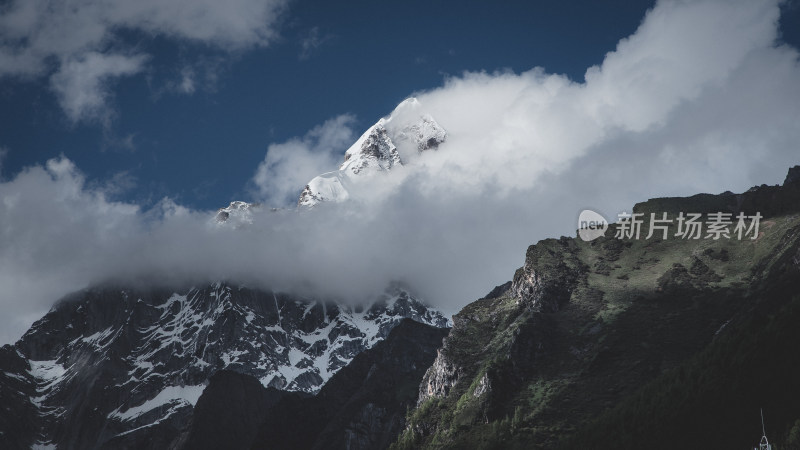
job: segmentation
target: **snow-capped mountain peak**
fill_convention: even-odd
[[[52,445],[70,448],[140,448],[136,440],[159,428],[166,436],[185,424],[211,375],[225,368],[252,376],[266,386],[284,390],[316,393],[329,378],[361,352],[375,345],[405,318],[440,327],[450,326],[443,314],[422,304],[402,288],[391,288],[368,306],[360,308],[223,283],[214,284],[181,290],[90,289],[62,300],[14,345],[0,348],[0,399],[29,422],[32,429],[21,433],[42,446]],[[9,419],[0,413],[0,422]]]
[[[232,201],[227,207],[221,208],[217,211],[215,218],[217,223],[228,223],[237,226],[248,224],[251,224],[253,220],[253,211],[261,207],[261,204],[257,203],[249,203],[242,201]]]
[[[300,194],[298,205],[303,206],[312,206],[321,202],[340,202],[349,199],[349,191],[348,187],[350,180],[346,171],[338,170],[320,175],[311,180]]]
[[[391,169],[396,164],[402,164],[398,151],[385,127],[386,122],[385,119],[380,119],[377,123],[368,129],[345,153],[345,160],[339,168],[340,171],[349,171],[354,174],[358,174],[365,170],[369,170],[378,171]]]
[[[303,190],[298,201],[298,206],[313,206],[321,202],[340,202],[351,198],[351,185],[366,177],[389,171],[398,166],[404,165],[402,148],[417,152],[435,149],[446,140],[447,133],[435,120],[432,116],[423,110],[420,102],[415,98],[409,98],[400,103],[390,115],[381,119],[363,133],[360,137],[345,153],[345,159],[337,171],[329,172],[316,177],[309,182]]]

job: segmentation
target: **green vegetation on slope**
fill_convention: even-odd
[[[596,448],[639,449],[712,448],[744,448],[755,446],[761,436],[760,408],[764,408],[767,432],[780,450],[800,448],[800,402],[800,354],[796,346],[800,341],[800,296],[795,296],[784,308],[773,314],[755,311],[739,329],[720,338],[691,359],[654,380],[562,443],[563,448],[587,449]],[[791,292],[773,292],[769,295],[786,296]]]
[[[454,317],[455,325],[429,377],[450,387],[433,389],[408,416],[408,425],[393,448],[616,448],[728,448],[754,446],[759,436],[758,407],[764,407],[775,437],[787,443],[800,440],[800,414],[784,400],[795,399],[799,376],[786,367],[796,367],[798,337],[798,299],[791,300],[800,285],[799,252],[800,226],[798,186],[789,188],[763,187],[743,195],[697,196],[686,199],[658,199],[637,205],[635,211],[718,211],[735,201],[750,208],[768,204],[758,239],[684,240],[674,237],[674,226],[668,239],[645,239],[647,222],[640,240],[614,240],[614,225],[605,238],[589,242],[566,238],[543,240],[527,250],[525,266],[515,274],[514,284],[501,295],[475,301]],[[737,430],[720,439],[726,426]],[[764,363],[771,375],[761,377]],[[772,391],[758,390],[766,383]]]

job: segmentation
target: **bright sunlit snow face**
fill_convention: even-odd
[[[541,238],[570,233],[578,213],[588,206],[610,217],[647,197],[744,190],[755,184],[781,182],[788,167],[797,164],[800,114],[800,73],[796,48],[777,44],[779,7],[776,2],[725,1],[659,2],[632,36],[619,42],[600,65],[587,68],[584,83],[537,68],[526,72],[470,73],[447,78],[442,87],[416,93],[421,113],[429,114],[448,134],[436,151],[426,151],[350,190],[345,202],[319,204],[310,209],[270,211],[269,206],[291,206],[313,176],[339,168],[346,150],[361,132],[343,105],[318,127],[260,153],[258,170],[249,167],[251,179],[246,185],[266,207],[253,212],[252,222],[240,227],[219,226],[211,212],[180,206],[182,201],[166,199],[146,211],[131,203],[111,201],[106,187],[86,181],[70,159],[58,158],[9,178],[0,185],[0,294],[6,342],[18,337],[34,317],[62,293],[105,279],[176,281],[190,279],[229,279],[318,295],[356,300],[371,297],[395,279],[410,284],[421,297],[450,312],[508,279],[523,261],[525,247]]]

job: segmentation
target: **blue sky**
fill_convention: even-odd
[[[800,163],[800,8],[795,0],[659,0],[655,2],[581,2],[425,3],[349,2],[346,7],[300,0],[68,0],[8,0],[0,14],[0,330],[0,343],[14,341],[61,296],[100,282],[197,283],[224,279],[311,296],[362,301],[373,299],[393,282],[403,281],[423,299],[451,313],[509,279],[524,262],[525,248],[541,239],[572,234],[580,210],[590,208],[611,218],[646,198],[748,190],[753,185],[782,183],[788,168]],[[297,210],[291,208],[303,186],[320,173],[336,169],[347,147],[367,128],[412,93],[419,99],[420,113],[430,114],[448,133],[439,149],[416,154],[402,166],[364,179],[348,201]],[[256,200],[287,209],[254,211],[240,226],[216,224],[213,211],[235,199]]]
[[[270,143],[286,141],[341,113],[354,114],[357,129],[365,129],[412,93],[441,86],[445,77],[468,71],[525,71],[537,66],[581,81],[587,67],[601,62],[605,53],[614,49],[617,41],[635,31],[652,1],[571,2],[549,1],[491,2],[390,2],[356,1],[343,5],[331,2],[302,0],[289,2],[274,22],[275,37],[263,45],[247,43],[232,50],[219,46],[213,38],[199,41],[135,29],[109,33],[117,42],[110,46],[146,55],[148,59],[137,74],[109,78],[103,83],[107,121],[94,117],[72,121],[60,106],[51,81],[57,64],[48,60],[45,68],[35,74],[7,75],[0,79],[0,145],[7,150],[2,163],[2,176],[13,177],[22,167],[42,163],[63,153],[91,179],[103,184],[114,178],[122,182],[117,197],[147,206],[167,195],[195,208],[214,209],[236,199],[253,200],[246,185]],[[184,70],[193,75],[192,89],[179,90]]]
[[[392,2],[352,1],[343,6],[332,2],[300,0],[282,6],[270,28],[276,34],[263,43],[245,42],[232,50],[213,37],[201,40],[171,35],[168,30],[110,30],[107,35],[115,42],[97,44],[99,51],[115,47],[145,55],[147,59],[135,74],[108,78],[103,82],[105,118],[89,117],[71,121],[60,105],[53,88],[58,52],[36,73],[8,74],[0,79],[0,147],[5,149],[0,175],[11,178],[24,167],[42,163],[61,154],[74,161],[90,180],[100,184],[115,183],[118,198],[148,207],[167,195],[193,208],[214,209],[236,199],[254,200],[247,183],[269,144],[301,135],[316,125],[341,113],[355,115],[357,129],[365,129],[412,93],[439,87],[447,76],[457,76],[466,71],[524,71],[539,66],[581,82],[587,68],[600,62],[619,40],[635,31],[653,1],[626,1]],[[785,4],[781,23],[782,39],[796,46],[800,40],[800,16],[796,2]],[[179,86],[189,73],[192,88]]]

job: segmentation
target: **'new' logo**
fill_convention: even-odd
[[[581,239],[585,241],[591,241],[604,235],[608,228],[608,221],[600,214],[591,210],[582,210],[578,219],[578,233]]]

